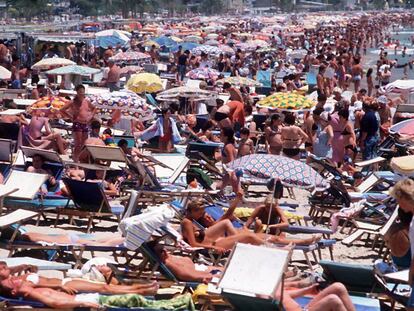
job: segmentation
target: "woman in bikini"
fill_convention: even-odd
[[[233,129],[229,128],[223,128],[221,131],[221,140],[224,144],[224,146],[221,153],[221,160],[223,164],[226,164],[236,159],[237,155],[237,150],[235,146],[235,142],[234,133]]]
[[[220,220],[214,222],[206,213],[203,205],[201,201],[193,201],[188,204],[186,216],[181,223],[181,229],[184,240],[193,247],[201,247],[214,250],[220,253],[230,250],[237,242],[258,245],[262,245],[267,241],[272,243],[281,244],[287,244],[294,243],[298,245],[308,245],[316,242],[320,240],[321,236],[313,236],[307,239],[293,240],[278,236],[270,235],[262,233],[256,233],[245,230],[238,230],[234,228],[230,220],[221,218]],[[207,225],[206,229],[196,225],[195,222]],[[203,221],[207,218],[207,222]]]
[[[279,114],[273,114],[270,119],[270,123],[265,129],[265,134],[266,142],[268,146],[268,150],[269,154],[280,155],[280,154],[282,150],[281,129],[282,124],[281,119]]]
[[[290,158],[298,160],[300,159],[300,147],[305,141],[309,139],[308,135],[299,127],[295,125],[296,117],[293,113],[289,113],[285,116],[284,125],[281,130],[282,151],[284,155]]]
[[[347,109],[341,109],[338,113],[340,119],[340,123],[345,125],[344,130],[343,128],[342,134],[344,142],[345,149],[345,153],[354,160],[355,160],[358,150],[357,152],[356,143],[356,137],[354,129],[352,125],[349,121],[349,110]]]

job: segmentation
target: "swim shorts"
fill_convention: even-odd
[[[77,122],[73,122],[72,130],[73,132],[77,132],[88,133],[89,131],[89,125],[84,123]]]

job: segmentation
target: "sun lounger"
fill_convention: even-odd
[[[174,184],[179,177],[187,167],[190,161],[186,156],[182,155],[158,154],[153,156],[154,159],[165,165],[163,166],[155,165],[155,172],[157,177],[169,184]]]
[[[408,300],[408,294],[412,288],[409,284],[409,270],[403,270],[396,272],[392,273],[388,273],[384,275],[381,274],[377,271],[375,271],[375,277],[378,285],[385,294],[391,301],[391,310],[395,310],[394,309],[396,301],[406,307]]]
[[[13,151],[16,151],[18,147],[20,132],[20,128],[19,124],[13,123],[6,123],[0,122],[0,138],[4,139],[8,139],[13,141],[15,145],[15,147]]]
[[[126,162],[126,157],[122,150],[118,147],[103,146],[91,145],[86,145],[85,147],[95,161],[107,161],[122,162]]]
[[[108,200],[100,183],[80,181],[66,178],[64,178],[63,181],[70,194],[75,205],[74,209],[67,208],[57,209],[56,225],[61,215],[77,216],[83,218],[87,218],[88,220],[86,231],[89,232],[94,225],[94,218],[98,217],[113,218],[115,215],[118,221],[124,210],[124,206],[117,202],[110,203]]]
[[[375,236],[372,240],[372,248],[375,248],[376,242],[386,234],[398,216],[398,209],[397,207],[384,225],[380,225],[358,221],[354,221],[354,225],[356,230],[352,232],[349,236],[342,240],[342,243],[346,245],[350,245],[357,240],[359,240],[364,234],[373,235]]]
[[[0,137],[0,173],[6,178],[11,168],[13,160],[13,153],[15,149],[15,142],[9,139],[1,139]]]
[[[71,264],[57,262],[45,260],[29,257],[9,257],[7,258],[0,258],[0,261],[6,262],[6,264],[10,267],[26,264],[33,265],[37,267],[39,271],[48,270],[66,271],[72,268]]]

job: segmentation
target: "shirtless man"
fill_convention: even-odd
[[[279,114],[273,114],[270,119],[270,124],[265,129],[265,136],[268,147],[268,152],[271,154],[278,155],[280,154],[282,149],[281,132],[281,127],[282,123]]]
[[[357,93],[359,89],[363,74],[363,69],[360,63],[360,59],[358,58],[354,58],[354,64],[351,69],[352,78],[354,85],[355,93]]]
[[[87,280],[66,278],[65,279],[51,278],[44,277],[37,274],[38,270],[36,266],[28,265],[22,265],[14,267],[8,267],[6,263],[0,261],[0,284],[7,284],[8,282],[24,282],[28,287],[37,288],[46,288],[58,290],[71,294],[77,293],[78,291],[85,292],[93,292],[105,294],[129,294],[154,295],[159,288],[155,281],[147,284],[119,285],[109,284],[98,282],[92,282]],[[13,275],[18,274],[17,277]]]
[[[88,136],[89,129],[89,125],[95,115],[96,109],[91,103],[85,96],[85,87],[82,85],[78,85],[75,89],[77,93],[73,101],[65,105],[60,111],[62,115],[71,118],[73,122],[73,127],[72,129],[74,141],[74,149],[72,158],[76,162],[78,161],[80,153],[83,147]]]
[[[38,140],[43,141],[49,145],[52,143],[56,143],[57,151],[61,154],[66,154],[65,147],[66,141],[64,141],[59,133],[53,133],[50,126],[49,122],[49,118],[45,117],[42,117],[34,115],[32,118],[28,127],[28,134],[34,141]],[[43,135],[42,131],[43,127],[45,129],[46,135]]]
[[[237,157],[241,157],[245,155],[249,155],[254,153],[254,145],[253,141],[250,137],[250,133],[249,129],[243,127],[240,131],[240,139],[238,147],[238,152]]]

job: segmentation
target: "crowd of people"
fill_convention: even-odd
[[[103,78],[95,84],[112,92],[121,90],[130,74],[125,75],[124,66],[111,58],[126,51],[148,53],[151,65],[165,64],[169,75],[174,77],[167,87],[186,85],[189,71],[196,69],[217,70],[217,76],[199,81],[198,88],[218,95],[207,99],[182,98],[160,104],[157,120],[124,119],[118,110],[102,119],[80,80],[74,86],[75,96],[65,98],[65,104],[54,116],[71,124],[69,136],[52,128],[56,121],[34,110],[28,114],[0,115],[0,122],[18,124],[21,129],[21,144],[41,149],[54,150],[74,163],[66,169],[65,176],[73,179],[100,182],[107,197],[120,194],[122,182],[131,178],[128,171],[114,178],[100,169],[92,173],[75,164],[93,162],[85,145],[117,146],[133,161],[147,159],[141,148],[130,147],[124,138],[115,143],[113,131],[119,129],[129,134],[143,146],[154,152],[175,153],[178,145],[186,145],[190,142],[206,143],[215,146],[214,161],[223,163],[223,178],[215,183],[220,195],[224,195],[227,184],[231,185],[236,197],[225,214],[216,221],[206,214],[203,201],[191,200],[180,223],[183,240],[192,247],[210,250],[220,254],[227,254],[238,243],[292,245],[311,245],[320,242],[321,235],[292,239],[281,231],[290,225],[284,213],[271,196],[253,210],[242,228],[236,229],[232,224],[234,210],[248,195],[243,191],[238,174],[225,168],[236,159],[256,153],[265,153],[309,162],[322,158],[340,172],[354,180],[362,178],[355,164],[357,160],[370,160],[377,156],[378,147],[389,135],[390,126],[404,119],[396,111],[399,105],[407,103],[408,97],[384,94],[381,89],[398,77],[407,78],[411,72],[413,59],[406,46],[389,33],[395,27],[413,27],[414,17],[411,13],[388,13],[349,16],[341,22],[309,28],[296,35],[277,29],[267,34],[268,47],[246,48],[247,40],[265,28],[258,19],[246,19],[215,30],[217,45],[228,47],[219,54],[195,53],[179,44],[164,56],[166,47],[146,44],[151,37],[144,33],[133,33],[128,46],[119,45],[100,48],[83,44],[67,44],[63,46],[44,44],[35,53],[25,44],[19,48],[9,42],[0,42],[0,65],[11,70],[11,79],[3,85],[11,89],[28,88],[27,97],[37,100],[45,96],[52,96],[71,86],[71,77],[63,77],[61,85],[54,83],[53,77],[30,67],[33,63],[42,59],[63,57],[81,66],[102,69]],[[156,283],[126,285],[96,283],[87,279],[75,280],[48,279],[38,275],[34,267],[9,267],[0,261],[0,290],[12,296],[32,298],[54,308],[81,307],[97,307],[106,300],[101,294],[113,295],[126,294],[152,295],[159,289]],[[286,280],[284,291],[278,290],[276,296],[283,297],[285,310],[302,310],[294,299],[307,293],[314,296],[306,310],[355,310],[345,287],[337,282],[319,292],[312,281],[306,280],[292,273]],[[155,245],[154,250],[164,264],[182,281],[209,282],[223,267],[211,266],[201,272],[189,258],[175,255],[161,245]],[[109,238],[84,237],[71,234],[48,235],[36,232],[24,232],[18,236],[24,241],[97,246],[117,246],[126,240],[117,233]],[[287,110],[257,105],[260,99],[273,93],[292,93],[307,96],[315,103],[312,109]],[[71,192],[44,165],[45,159],[37,154],[26,171],[50,176],[39,191],[69,197]],[[404,255],[414,242],[412,217],[404,225],[393,228],[386,238],[393,254]],[[412,214],[414,184],[409,178],[395,185],[391,192],[404,212]],[[254,86],[241,83],[218,82],[229,75],[234,78],[258,81],[263,76],[269,77]],[[163,24],[165,31],[181,26],[172,22]],[[201,29],[200,37],[203,42],[209,42],[208,33]],[[15,108],[13,101],[4,99],[4,108]],[[79,291],[96,292],[94,296],[74,295]],[[13,232],[3,231],[0,238],[14,237]],[[292,19],[289,26],[300,27],[299,22]],[[404,235],[404,247],[395,244]],[[99,265],[102,275],[106,274],[105,265]],[[201,116],[204,121],[202,125],[197,124]],[[414,269],[411,263],[410,280]],[[391,55],[394,48],[395,60]],[[98,165],[106,164],[97,160]]]

